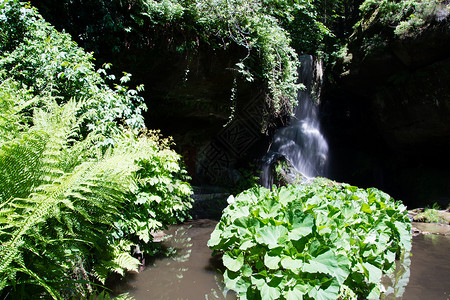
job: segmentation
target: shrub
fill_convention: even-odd
[[[179,156],[169,148],[169,144],[150,134],[138,136],[135,132],[123,130],[121,135],[116,136],[116,145],[103,151],[96,142],[105,138],[97,129],[84,137],[80,135],[80,126],[84,121],[82,113],[85,102],[68,101],[65,105],[58,105],[54,98],[33,99],[43,103],[41,108],[34,109],[31,121],[26,120],[29,112],[20,110],[29,102],[30,95],[25,96],[26,101],[19,100],[24,96],[23,91],[14,92],[15,82],[5,81],[0,86],[0,129],[14,120],[13,126],[7,128],[16,132],[0,137],[0,241],[0,294],[6,297],[27,299],[49,296],[56,299],[72,296],[85,296],[95,291],[93,282],[97,280],[104,283],[110,273],[115,272],[123,275],[126,270],[137,271],[140,262],[131,255],[131,247],[138,245],[144,246],[152,241],[151,231],[156,231],[185,217],[191,205],[190,187],[185,181],[185,172],[179,165]]]
[[[96,71],[93,62],[94,58],[91,53],[87,53],[74,42],[68,34],[58,32],[49,24],[28,4],[23,4],[16,0],[0,1],[0,82],[12,77],[22,87],[37,95],[45,94],[57,97],[59,103],[64,103],[71,99],[82,100],[86,102],[83,108],[87,114],[85,120],[87,127],[91,130],[100,129],[108,138],[120,131],[116,125],[121,121],[132,128],[144,128],[142,113],[146,108],[142,98],[137,93],[143,87],[132,89],[125,85],[130,79],[130,74],[124,73],[117,84],[114,76],[106,73],[110,65],[105,65],[103,69]],[[106,146],[114,142],[110,139],[105,139]]]
[[[124,86],[132,75],[125,73],[116,85],[113,76],[106,74],[107,65],[99,71],[94,70],[92,55],[86,53],[72,41],[69,35],[58,32],[41,18],[33,8],[16,0],[0,0],[0,167],[2,171],[0,175],[0,294],[2,298],[26,299],[82,297],[95,294],[97,283],[103,283],[111,272],[122,274],[126,271],[137,271],[140,262],[131,255],[131,247],[151,248],[152,232],[185,218],[191,205],[190,189],[185,172],[180,166],[180,156],[170,149],[170,144],[154,133],[141,133],[144,126],[141,112],[145,108],[137,91]]]
[[[400,202],[396,202],[388,195],[374,188],[365,190],[345,184],[340,185],[323,179],[317,179],[310,185],[290,186],[277,189],[253,188],[229,199],[230,205],[224,210],[222,218],[211,235],[208,246],[218,252],[223,253],[223,263],[227,269],[224,274],[226,287],[236,291],[240,299],[299,299],[378,298],[381,291],[380,281],[382,274],[394,270],[395,260],[403,251],[409,251],[411,247],[410,221],[407,216],[406,208]]]

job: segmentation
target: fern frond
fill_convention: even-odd
[[[140,263],[139,260],[133,257],[127,252],[122,252],[115,257],[113,261],[118,267],[118,269],[133,271],[137,272],[139,268]],[[120,271],[115,271],[118,272],[122,272]]]
[[[28,95],[26,91],[19,89],[18,84],[11,79],[7,79],[0,83],[0,143],[16,138],[19,133],[26,128],[30,120],[30,118],[23,112],[39,102],[38,98]]]
[[[93,266],[93,275],[97,280],[103,284],[105,284],[106,281],[108,276],[111,272],[110,269],[103,264],[97,264]]]
[[[115,297],[114,299],[117,300],[133,300],[134,298],[130,296],[129,297],[129,293],[125,293],[121,294]]]
[[[46,142],[49,136],[44,133],[38,132],[27,134],[23,134],[21,138],[2,143],[0,146],[0,166],[2,170],[0,174],[0,199],[26,198],[40,182],[42,164],[41,164],[45,149]]]
[[[138,272],[140,264],[139,260],[133,257],[129,254],[130,248],[125,246],[128,244],[121,244],[120,242],[109,246],[113,248],[105,252],[113,257],[106,257],[100,261],[100,263],[94,267],[94,274],[100,282],[104,283],[108,275],[112,272],[118,273],[123,276],[125,273],[125,271],[131,271]]]
[[[53,299],[62,299],[62,298],[58,293],[58,292],[48,285],[45,280],[29,269],[23,266],[22,267],[15,270],[29,275],[33,278],[39,283],[40,286],[44,287]]]
[[[85,138],[80,137],[79,129],[83,119],[76,117],[81,104],[69,101],[66,105],[59,106],[50,98],[47,106],[35,110],[32,127],[24,130],[19,137],[7,142],[0,142],[0,167],[7,171],[0,173],[0,282],[3,286],[24,282],[24,278],[32,278],[34,283],[45,289],[50,296],[56,298],[50,291],[57,289],[57,283],[48,279],[55,274],[66,276],[67,271],[86,262],[92,263],[92,252],[104,257],[96,258],[100,263],[93,268],[96,277],[103,282],[111,271],[123,274],[125,270],[137,271],[140,263],[130,255],[130,244],[120,244],[109,235],[116,224],[129,197],[137,192],[139,185],[136,181],[136,175],[141,168],[136,162],[152,157],[163,158],[170,154],[162,153],[163,157],[158,156],[159,149],[154,141],[137,138],[134,134],[126,133],[118,141],[116,147],[104,150],[95,147],[95,142],[102,138],[99,134],[91,133]],[[169,160],[162,159],[158,168],[164,168],[164,161],[175,161],[175,159]],[[23,281],[11,280],[16,276]],[[179,204],[174,200],[174,206]]]

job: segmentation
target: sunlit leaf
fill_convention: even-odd
[[[372,283],[377,283],[380,281],[382,274],[382,270],[379,268],[369,263],[365,262],[363,265],[365,272],[369,282]]]
[[[308,289],[309,288],[305,285],[301,284],[298,284],[293,287],[289,289],[285,296],[286,300],[302,300],[304,295],[307,293]]]
[[[257,229],[255,238],[257,242],[263,244],[267,245],[270,249],[277,248],[280,243],[284,243],[287,239],[287,235],[288,231],[284,226],[270,226],[270,225],[265,227]]]
[[[267,252],[264,257],[264,262],[265,266],[269,268],[270,269],[278,269],[279,267],[280,257],[278,256],[270,256]]]
[[[240,270],[244,263],[244,258],[243,253],[241,253],[235,258],[231,256],[230,255],[227,251],[223,256],[223,262],[225,267],[230,270],[234,272],[236,272]]]
[[[274,287],[270,286],[266,283],[264,283],[261,288],[261,298],[265,300],[272,300],[279,299],[279,298],[281,294],[280,290],[278,287]]]

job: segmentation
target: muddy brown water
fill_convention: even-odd
[[[146,269],[130,277],[117,286],[118,291],[127,292],[137,300],[165,299],[169,300],[188,299],[192,300],[207,299],[236,299],[236,294],[224,287],[222,274],[223,266],[218,259],[211,256],[212,252],[206,245],[210,235],[217,222],[210,220],[196,220],[184,224],[172,227],[166,232],[167,236],[163,243],[172,251],[169,256],[156,259],[148,265]],[[437,300],[450,300],[450,237],[437,235],[418,235],[413,238],[413,244],[411,256],[398,264],[396,273],[383,281],[387,290],[382,299],[420,300],[424,299]]]
[[[434,235],[420,235],[413,237],[413,244],[411,257],[410,276],[409,280],[402,298],[398,299],[413,300],[421,300],[425,299],[436,300],[450,300],[450,236]]]

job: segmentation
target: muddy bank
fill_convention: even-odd
[[[422,208],[418,208],[410,211],[408,213],[412,222],[413,231],[413,235],[417,235],[422,234],[426,235],[431,234],[435,234],[439,235],[450,236],[450,210],[434,210],[432,209],[427,212],[427,210]],[[432,221],[431,218],[433,218],[435,222],[429,222]]]

